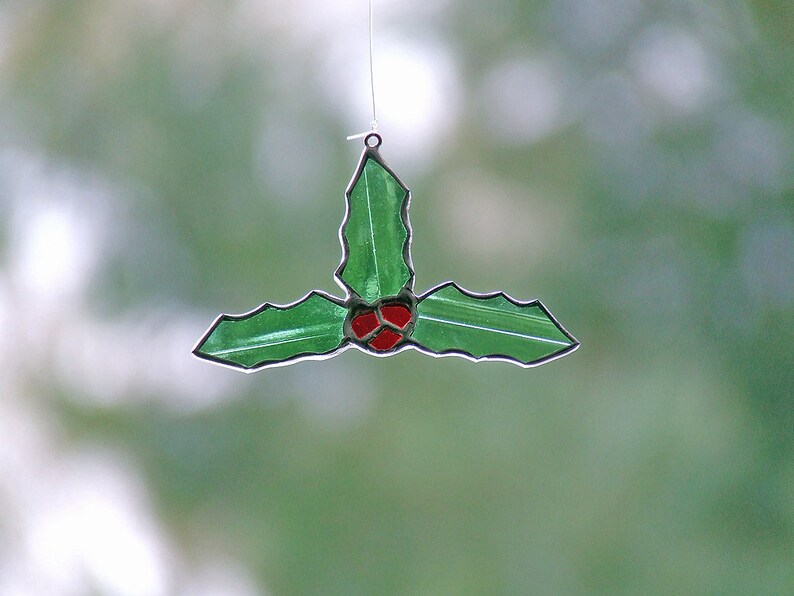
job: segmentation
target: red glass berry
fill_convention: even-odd
[[[393,304],[391,305],[385,305],[381,307],[380,312],[383,319],[396,326],[404,330],[410,322],[412,317],[411,311],[403,305],[399,304]]]
[[[375,312],[367,312],[369,313],[362,314],[354,318],[351,323],[352,330],[359,339],[362,339],[370,334],[378,328],[381,324]]]
[[[383,329],[374,339],[369,342],[370,347],[371,347],[377,351],[387,351],[391,349],[402,339],[401,335],[389,329]]]

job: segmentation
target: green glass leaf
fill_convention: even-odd
[[[420,298],[417,307],[417,319],[412,337],[419,346],[435,354],[456,354],[475,358],[502,358],[524,365],[538,364],[571,351],[578,347],[578,342],[559,325],[539,301],[520,303],[501,293],[482,295],[470,294],[452,282],[431,290]]]
[[[343,261],[336,273],[337,278],[350,290],[369,303],[385,297],[396,295],[412,281],[413,274],[409,259],[409,231],[407,223],[407,208],[409,193],[405,187],[381,161],[376,149],[366,149],[347,195],[348,213],[341,232],[344,254]]]
[[[302,358],[330,354],[345,344],[344,323],[348,310],[333,298],[313,291],[302,300],[292,305],[283,307],[266,304],[253,312],[242,316],[221,315],[216,321],[194,351],[197,356],[217,362],[249,370]]]

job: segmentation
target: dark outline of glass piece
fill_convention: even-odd
[[[450,356],[461,357],[473,362],[504,361],[525,368],[532,368],[560,358],[578,349],[580,343],[565,329],[540,300],[520,301],[501,291],[486,293],[475,293],[463,288],[453,281],[448,281],[435,286],[418,296],[414,292],[415,274],[411,254],[413,232],[408,215],[412,195],[410,190],[380,156],[379,148],[383,140],[379,134],[373,132],[364,139],[365,146],[354,174],[345,192],[345,214],[338,233],[343,252],[342,260],[332,277],[345,293],[345,299],[341,299],[319,290],[312,291],[299,300],[284,306],[267,303],[248,313],[241,315],[219,315],[192,351],[195,356],[220,365],[249,373],[265,369],[283,366],[306,360],[324,361],[354,347],[367,354],[377,357],[389,357],[409,349],[437,358]],[[423,300],[448,286],[453,286],[463,294],[473,298],[486,299],[502,296],[509,302],[520,307],[538,306],[563,335],[571,341],[570,345],[548,356],[529,362],[523,362],[507,355],[489,355],[478,358],[465,351],[452,349],[437,353],[425,348],[412,338],[413,328],[418,318],[417,305]],[[403,259],[409,271],[409,278],[398,295],[381,298],[369,304],[341,279],[341,274],[350,257],[349,245],[344,235],[344,229],[350,218],[350,194],[361,175],[368,159],[373,159],[391,175],[406,192],[401,211],[401,217],[407,233],[403,249]],[[241,320],[258,315],[269,307],[285,310],[299,305],[314,295],[319,295],[348,310],[348,314],[343,323],[343,340],[337,348],[322,354],[300,354],[285,360],[266,361],[249,368],[198,351],[222,320]],[[378,351],[356,337],[351,328],[351,320],[364,311],[379,311],[380,307],[392,303],[403,303],[412,312],[412,319],[403,331],[403,336],[393,348],[385,351]],[[365,338],[371,341],[380,328]],[[375,145],[369,144],[372,139],[377,140]]]
[[[360,178],[369,159],[373,159],[389,174],[393,177],[400,187],[404,189],[406,193],[401,209],[401,218],[406,231],[406,239],[403,246],[403,259],[409,272],[409,277],[402,288],[413,292],[415,273],[411,255],[411,248],[413,232],[409,219],[409,209],[412,196],[411,191],[383,159],[380,154],[379,149],[382,142],[381,136],[374,133],[367,136],[364,141],[365,148],[363,151],[354,174],[345,191],[345,214],[338,233],[342,249],[342,259],[334,274],[334,280],[345,292],[348,300],[354,296],[367,303],[341,278],[350,257],[350,250],[348,240],[343,233],[351,217],[351,194]],[[377,138],[377,145],[371,146],[368,141],[373,138]]]
[[[414,292],[404,287],[400,294],[380,299],[371,304],[365,302],[356,295],[352,295],[347,302],[349,312],[344,329],[346,335],[353,345],[368,354],[377,356],[390,355],[403,346],[411,335],[416,319],[416,309],[417,299]],[[369,340],[383,328],[390,328],[400,333],[403,337],[390,352],[377,351],[369,346]],[[412,317],[403,330],[384,320],[380,314],[380,308],[385,305],[396,305],[401,304],[412,313]],[[358,338],[352,328],[352,321],[361,314],[375,311],[381,323],[374,333],[364,338]]]
[[[263,361],[249,367],[200,351],[203,345],[221,323],[225,321],[243,321],[256,316],[269,309],[286,310],[299,306],[315,295],[320,296],[339,306],[347,309],[347,302],[320,290],[313,290],[295,302],[285,305],[266,303],[249,312],[239,315],[220,314],[192,349],[192,354],[197,357],[219,365],[248,373],[256,372],[265,368],[272,368],[289,365],[299,361],[309,360],[320,361],[329,359],[349,349],[352,345],[344,329],[345,322],[343,320],[342,342],[335,348],[328,352],[317,354],[309,352],[299,354],[284,360]]]

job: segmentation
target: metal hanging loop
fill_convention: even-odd
[[[367,135],[364,139],[364,143],[367,148],[378,149],[381,145],[383,140],[381,135],[374,132]]]

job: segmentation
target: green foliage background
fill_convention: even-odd
[[[453,57],[460,83],[454,123],[431,152],[390,151],[390,140],[410,148],[412,141],[385,119],[383,155],[411,189],[417,290],[452,278],[473,291],[503,290],[520,299],[540,298],[583,345],[574,355],[534,370],[407,353],[379,360],[351,350],[334,360],[242,376],[220,369],[211,373],[226,389],[187,407],[169,392],[205,363],[179,364],[169,384],[127,385],[107,402],[70,378],[69,351],[53,326],[46,332],[63,356],[49,367],[45,356],[16,349],[1,374],[62,429],[64,451],[88,444],[123,453],[139,471],[160,523],[187,562],[209,551],[240,562],[261,588],[276,594],[778,594],[794,593],[794,206],[792,142],[794,131],[794,3],[767,1],[604,2],[469,0],[380,13],[382,29],[420,47],[429,37]],[[34,156],[46,171],[77,171],[77,186],[98,179],[119,199],[85,203],[108,241],[79,311],[101,321],[141,320],[132,337],[118,330],[111,340],[162,364],[158,351],[179,314],[191,313],[196,341],[218,312],[244,312],[267,300],[284,304],[315,288],[339,293],[331,278],[339,259],[338,226],[343,214],[342,196],[360,148],[343,140],[368,120],[344,117],[324,84],[331,44],[322,27],[343,28],[358,37],[363,22],[322,21],[328,2],[260,3],[261,30],[241,27],[252,2],[40,1],[5,4],[3,59],[0,67],[5,278],[11,280],[13,237],[26,221],[12,218],[14,163],[7,155]],[[564,113],[550,133],[515,142],[497,127],[482,89],[503,60],[552,55],[565,78]],[[694,42],[707,57],[714,88],[692,105],[687,94],[643,84],[642,44],[662,30],[674,51]],[[455,194],[468,185],[480,193],[482,213],[491,213],[491,188],[512,210],[485,249],[475,243],[488,237]],[[261,161],[281,149],[290,160],[287,182],[275,185]],[[278,13],[300,10],[319,15],[316,36]],[[18,346],[37,313],[24,312],[9,341]],[[98,375],[125,375],[125,362],[94,361]],[[662,58],[661,71],[685,76],[692,63]],[[262,135],[282,125],[290,134]],[[367,92],[341,87],[339,95]]]

